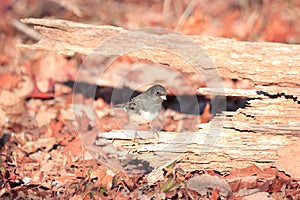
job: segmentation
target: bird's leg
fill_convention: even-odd
[[[133,145],[132,143],[133,148],[131,149],[129,149],[128,153],[133,153],[137,152],[138,147],[139,143],[139,142],[138,138],[142,138],[138,135],[137,130],[137,128],[135,128],[135,132],[133,140]]]
[[[137,143],[139,144],[139,140],[137,139],[143,139],[138,135],[137,128],[135,128],[135,133],[133,142],[136,143]]]
[[[149,122],[148,126],[152,131],[154,133],[157,135],[157,139],[159,140],[159,134],[157,130],[153,127],[152,126]]]
[[[135,144],[137,142],[138,144],[138,137],[137,128],[135,128],[134,140],[133,141]]]

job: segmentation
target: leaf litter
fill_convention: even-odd
[[[13,16],[17,18],[28,16],[43,16],[42,12],[36,12],[43,10],[44,2],[32,1],[31,9],[27,9],[27,13],[23,13],[29,4],[24,1],[11,2],[4,1],[0,13],[1,18],[0,27],[6,38],[1,33],[0,76],[0,146],[1,150],[0,159],[0,199],[138,199],[270,199],[300,199],[299,162],[297,155],[299,155],[299,142],[289,148],[285,147],[277,152],[281,158],[275,165],[281,168],[272,167],[261,169],[255,165],[240,169],[235,169],[226,173],[214,171],[201,171],[197,170],[186,172],[175,165],[164,168],[160,176],[149,183],[145,175],[131,175],[113,170],[93,159],[84,159],[85,153],[75,127],[71,105],[72,101],[72,89],[63,83],[74,80],[81,56],[68,59],[55,53],[43,52],[25,52],[15,46],[21,39],[29,40],[15,33],[6,22]],[[234,2],[227,4],[218,1],[217,5],[204,1],[195,5],[196,12],[185,18],[185,23],[181,25],[177,23],[180,16],[180,9],[172,10],[173,2],[167,7],[174,17],[168,18],[167,28],[179,27],[185,34],[207,34],[226,37],[237,37],[242,40],[248,37],[252,40],[264,39],[269,41],[286,42],[300,41],[295,27],[299,27],[299,21],[293,20],[300,9],[295,0],[290,2],[296,6],[287,8],[282,2],[273,2],[270,6],[274,8],[282,7],[284,12],[276,11],[264,16],[271,18],[263,31],[261,27],[264,21],[259,14],[251,16],[257,23],[248,22],[244,24],[238,17],[241,13],[239,9],[232,12]],[[72,5],[91,11],[91,15],[101,18],[105,24],[113,24],[129,28],[156,25],[160,23],[161,4],[154,4],[150,10],[146,2],[141,3],[137,8],[133,1],[111,1],[104,6],[98,2]],[[100,113],[104,122],[100,128],[106,131],[119,128],[117,124],[110,123],[111,117],[105,113]],[[166,130],[171,131],[180,129],[171,122],[176,120],[176,113],[169,113],[173,118],[167,119]],[[74,10],[69,7],[63,12],[54,13],[57,17],[71,16]],[[93,137],[93,130],[88,131],[89,119],[85,118],[82,122],[86,129],[86,137]],[[252,9],[257,10],[254,3],[244,7],[245,15],[251,15]],[[107,106],[105,101],[100,98],[95,102],[100,109]],[[206,123],[211,117],[206,106],[206,112],[200,117]],[[48,14],[58,11],[55,1],[46,3],[53,8]],[[264,12],[269,5],[261,4],[259,12]],[[120,6],[131,11],[133,7],[136,12],[120,11]],[[228,28],[226,33],[223,28],[214,25],[219,23]],[[215,16],[214,23],[209,23],[209,19]],[[184,1],[180,3],[179,8],[184,8]],[[109,17],[113,9],[116,16]],[[199,29],[199,22],[205,28]],[[207,5],[206,13],[202,8]],[[86,20],[92,16],[84,16]]]

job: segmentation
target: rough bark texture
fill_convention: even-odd
[[[172,136],[168,134],[182,134],[182,140],[188,148],[180,149],[175,143],[173,148],[168,148],[169,152],[180,152],[189,154],[181,158],[181,165],[190,169],[198,165],[190,165],[200,163],[208,168],[224,169],[247,166],[251,163],[255,163],[261,166],[272,165],[278,158],[276,152],[279,147],[290,145],[294,142],[299,142],[300,124],[299,114],[300,110],[300,79],[298,75],[300,71],[300,46],[276,43],[258,42],[243,42],[230,39],[212,37],[190,36],[191,39],[202,47],[213,61],[221,77],[230,79],[247,80],[253,84],[253,90],[230,90],[220,91],[221,95],[250,97],[254,99],[248,101],[247,107],[234,112],[225,112],[220,115],[224,116],[213,120],[224,122],[223,133],[216,143],[212,145],[213,149],[211,154],[203,154],[202,144],[183,139],[201,137],[209,130],[204,126],[199,133],[162,133],[159,141],[154,143],[148,142],[141,145],[136,151],[142,154],[158,153],[161,145],[165,145],[171,141],[163,140]],[[35,29],[45,37],[34,45],[20,45],[25,48],[50,50],[69,55],[74,53],[89,54],[105,40],[112,36],[125,31],[124,29],[110,26],[95,26],[60,20],[32,19],[25,19],[21,22],[35,25]],[[149,60],[155,63],[164,63],[181,72],[194,72],[195,68],[180,58],[162,51],[142,50],[129,53],[129,56]],[[166,35],[164,42],[171,48],[175,48],[184,45],[184,41],[174,41]],[[158,42],[150,35],[140,31],[143,37],[142,43],[150,46]],[[124,137],[113,132],[116,143],[131,143],[130,138],[121,138]],[[101,53],[107,55],[113,55],[118,54],[113,48]],[[203,70],[209,73],[210,69],[205,67],[205,63],[201,63]],[[208,90],[201,88],[200,93],[209,94]],[[134,46],[134,37],[131,44]]]
[[[271,89],[276,93],[285,89],[291,92],[289,88],[297,88],[296,93],[299,97],[300,78],[296,78],[300,71],[300,45],[290,45],[277,43],[257,42],[242,42],[230,39],[212,37],[192,36],[190,37],[203,48],[214,62],[220,74],[223,78],[244,79],[248,80],[256,86],[277,86]],[[124,29],[110,26],[95,26],[61,20],[31,19],[24,19],[22,22],[35,25],[35,28],[46,37],[34,45],[21,45],[32,49],[42,49],[55,51],[66,54],[72,54],[76,52],[84,54],[92,53],[102,42],[110,37],[125,31]],[[172,56],[168,57],[165,52],[144,51],[134,52],[130,55],[140,58],[148,59],[154,62],[164,63],[177,68],[182,71],[193,71],[183,59]],[[145,44],[152,44],[156,42],[151,36],[144,33],[140,33],[144,35],[144,40]],[[165,43],[174,42],[167,45],[173,46],[182,45],[180,41],[172,41],[166,38]],[[103,53],[108,54],[113,53],[113,49],[109,51]]]

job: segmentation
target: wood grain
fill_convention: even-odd
[[[252,88],[245,90],[216,88],[200,88],[199,93],[208,94],[214,89],[216,93],[221,89],[219,95],[230,96],[239,96],[249,98],[247,106],[234,112],[222,112],[214,120],[224,124],[217,142],[210,145],[210,154],[203,153],[203,144],[199,138],[210,132],[206,125],[202,127],[199,132],[187,133],[162,133],[159,141],[148,141],[136,150],[140,155],[157,155],[162,146],[172,142],[171,148],[166,149],[171,153],[188,153],[181,160],[180,165],[187,169],[191,169],[199,167],[218,169],[229,169],[235,167],[243,167],[253,163],[264,167],[272,165],[278,158],[276,152],[278,148],[286,146],[299,139],[300,135],[300,77],[300,45],[260,42],[248,42],[231,39],[199,36],[189,36],[190,39],[200,46],[207,53],[207,57],[212,60],[221,78],[228,79],[247,80],[252,84]],[[49,50],[64,54],[71,55],[75,53],[90,54],[100,45],[111,37],[127,31],[119,27],[90,25],[61,20],[36,19],[31,18],[20,20],[24,23],[31,24],[45,37],[33,45],[21,44],[22,48]],[[182,58],[170,53],[157,50],[142,49],[138,51],[130,52],[127,56],[148,60],[155,63],[163,63],[181,72],[193,74],[196,69]],[[189,52],[189,46],[185,46],[185,40],[174,41],[171,36],[165,35],[162,41],[161,37],[143,32],[135,32],[127,44],[133,48],[135,47],[135,36],[142,39],[138,41],[148,46],[156,45],[159,41],[173,49],[183,47]],[[132,140],[114,132],[108,134],[118,144],[126,148],[131,144]],[[113,55],[121,56],[114,48],[115,42],[112,47],[101,53],[108,56]],[[200,65],[205,73],[211,73],[211,66],[205,64],[205,58]],[[169,139],[175,134],[181,138],[181,144]],[[190,141],[189,138],[198,138],[198,142]],[[182,145],[188,148],[180,148]]]

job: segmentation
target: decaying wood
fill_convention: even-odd
[[[222,78],[243,79],[248,80],[255,86],[265,86],[274,85],[280,88],[299,88],[300,84],[300,80],[297,76],[300,71],[300,46],[275,43],[261,42],[242,42],[231,39],[197,36],[190,37],[203,48],[214,62]],[[84,54],[92,53],[102,42],[112,36],[116,35],[125,31],[124,29],[118,27],[108,26],[97,26],[84,24],[61,20],[34,19],[30,18],[21,20],[24,23],[33,24],[40,33],[46,37],[33,45],[21,45],[24,47],[34,49],[42,49],[55,51],[65,54],[72,54],[76,52]],[[130,55],[155,62],[168,64],[182,71],[194,71],[183,59],[174,57],[174,55],[163,52],[144,51],[134,52]],[[142,32],[145,44],[150,44],[156,41],[148,34]],[[166,39],[166,43],[169,42],[170,47],[180,47],[182,41],[171,41]],[[103,54],[111,53],[108,51]],[[134,44],[134,37],[132,39]]]
[[[200,165],[202,168],[220,170],[229,170],[236,166],[241,168],[253,163],[263,168],[272,165],[278,158],[276,152],[278,148],[288,145],[300,137],[296,134],[272,134],[271,138],[269,134],[257,132],[243,132],[230,129],[223,129],[219,135],[208,135],[210,124],[206,124],[207,129],[201,129],[196,132],[184,132],[180,133],[168,132],[161,132],[159,139],[149,136],[150,132],[146,138],[145,135],[140,133],[142,139],[138,140],[138,147],[134,146],[134,143],[128,135],[121,131],[116,131],[99,134],[110,140],[114,140],[115,144],[125,147],[128,150],[133,150],[137,152],[137,157],[141,156],[150,163],[156,159],[158,155],[164,157],[160,164],[170,164],[176,157],[180,158],[180,166],[187,170],[191,170],[199,168]],[[211,139],[212,142],[207,142],[207,138]],[[154,163],[153,167],[158,167]],[[168,157],[172,152],[174,154]]]
[[[153,152],[158,153],[161,146],[167,144],[171,135],[181,134],[182,140],[188,148],[181,149],[175,142],[173,148],[166,149],[171,153],[176,151],[181,153],[188,152],[187,156],[182,158],[181,164],[188,168],[193,168],[192,163],[200,163],[209,167],[226,168],[248,166],[251,162],[260,165],[272,165],[278,158],[275,150],[300,139],[300,89],[300,77],[300,46],[296,45],[261,42],[243,42],[230,39],[212,37],[190,36],[191,39],[202,47],[213,61],[221,77],[230,79],[247,80],[254,86],[251,90],[237,90],[229,89],[221,90],[220,95],[231,96],[240,96],[250,98],[247,107],[234,112],[224,112],[216,119],[225,124],[221,130],[222,134],[218,141],[212,145],[212,152],[204,155],[201,142],[194,142],[184,138],[203,137],[203,134],[208,133],[208,129],[204,127],[199,133],[162,133],[159,141],[148,142],[143,144],[136,150],[141,154],[149,155]],[[109,26],[96,26],[61,20],[33,19],[25,19],[21,22],[35,25],[35,29],[39,31],[45,37],[37,43],[32,45],[20,45],[25,48],[50,50],[69,55],[77,52],[83,54],[90,54],[104,41],[110,37],[127,31],[121,28]],[[139,51],[131,52],[128,56],[149,60],[155,63],[164,63],[181,72],[193,72],[196,70],[180,58],[165,52],[144,49]],[[113,136],[116,143],[127,147],[131,140],[115,133],[108,133]],[[144,38],[142,42],[147,46],[157,42],[151,35],[143,32],[137,32]],[[172,48],[177,48],[183,45],[183,41],[173,41],[166,36],[164,42]],[[200,88],[200,93],[209,94],[213,89],[216,94],[220,88]],[[105,55],[117,55],[113,48],[101,53]],[[203,66],[204,70],[209,71],[210,69]]]

